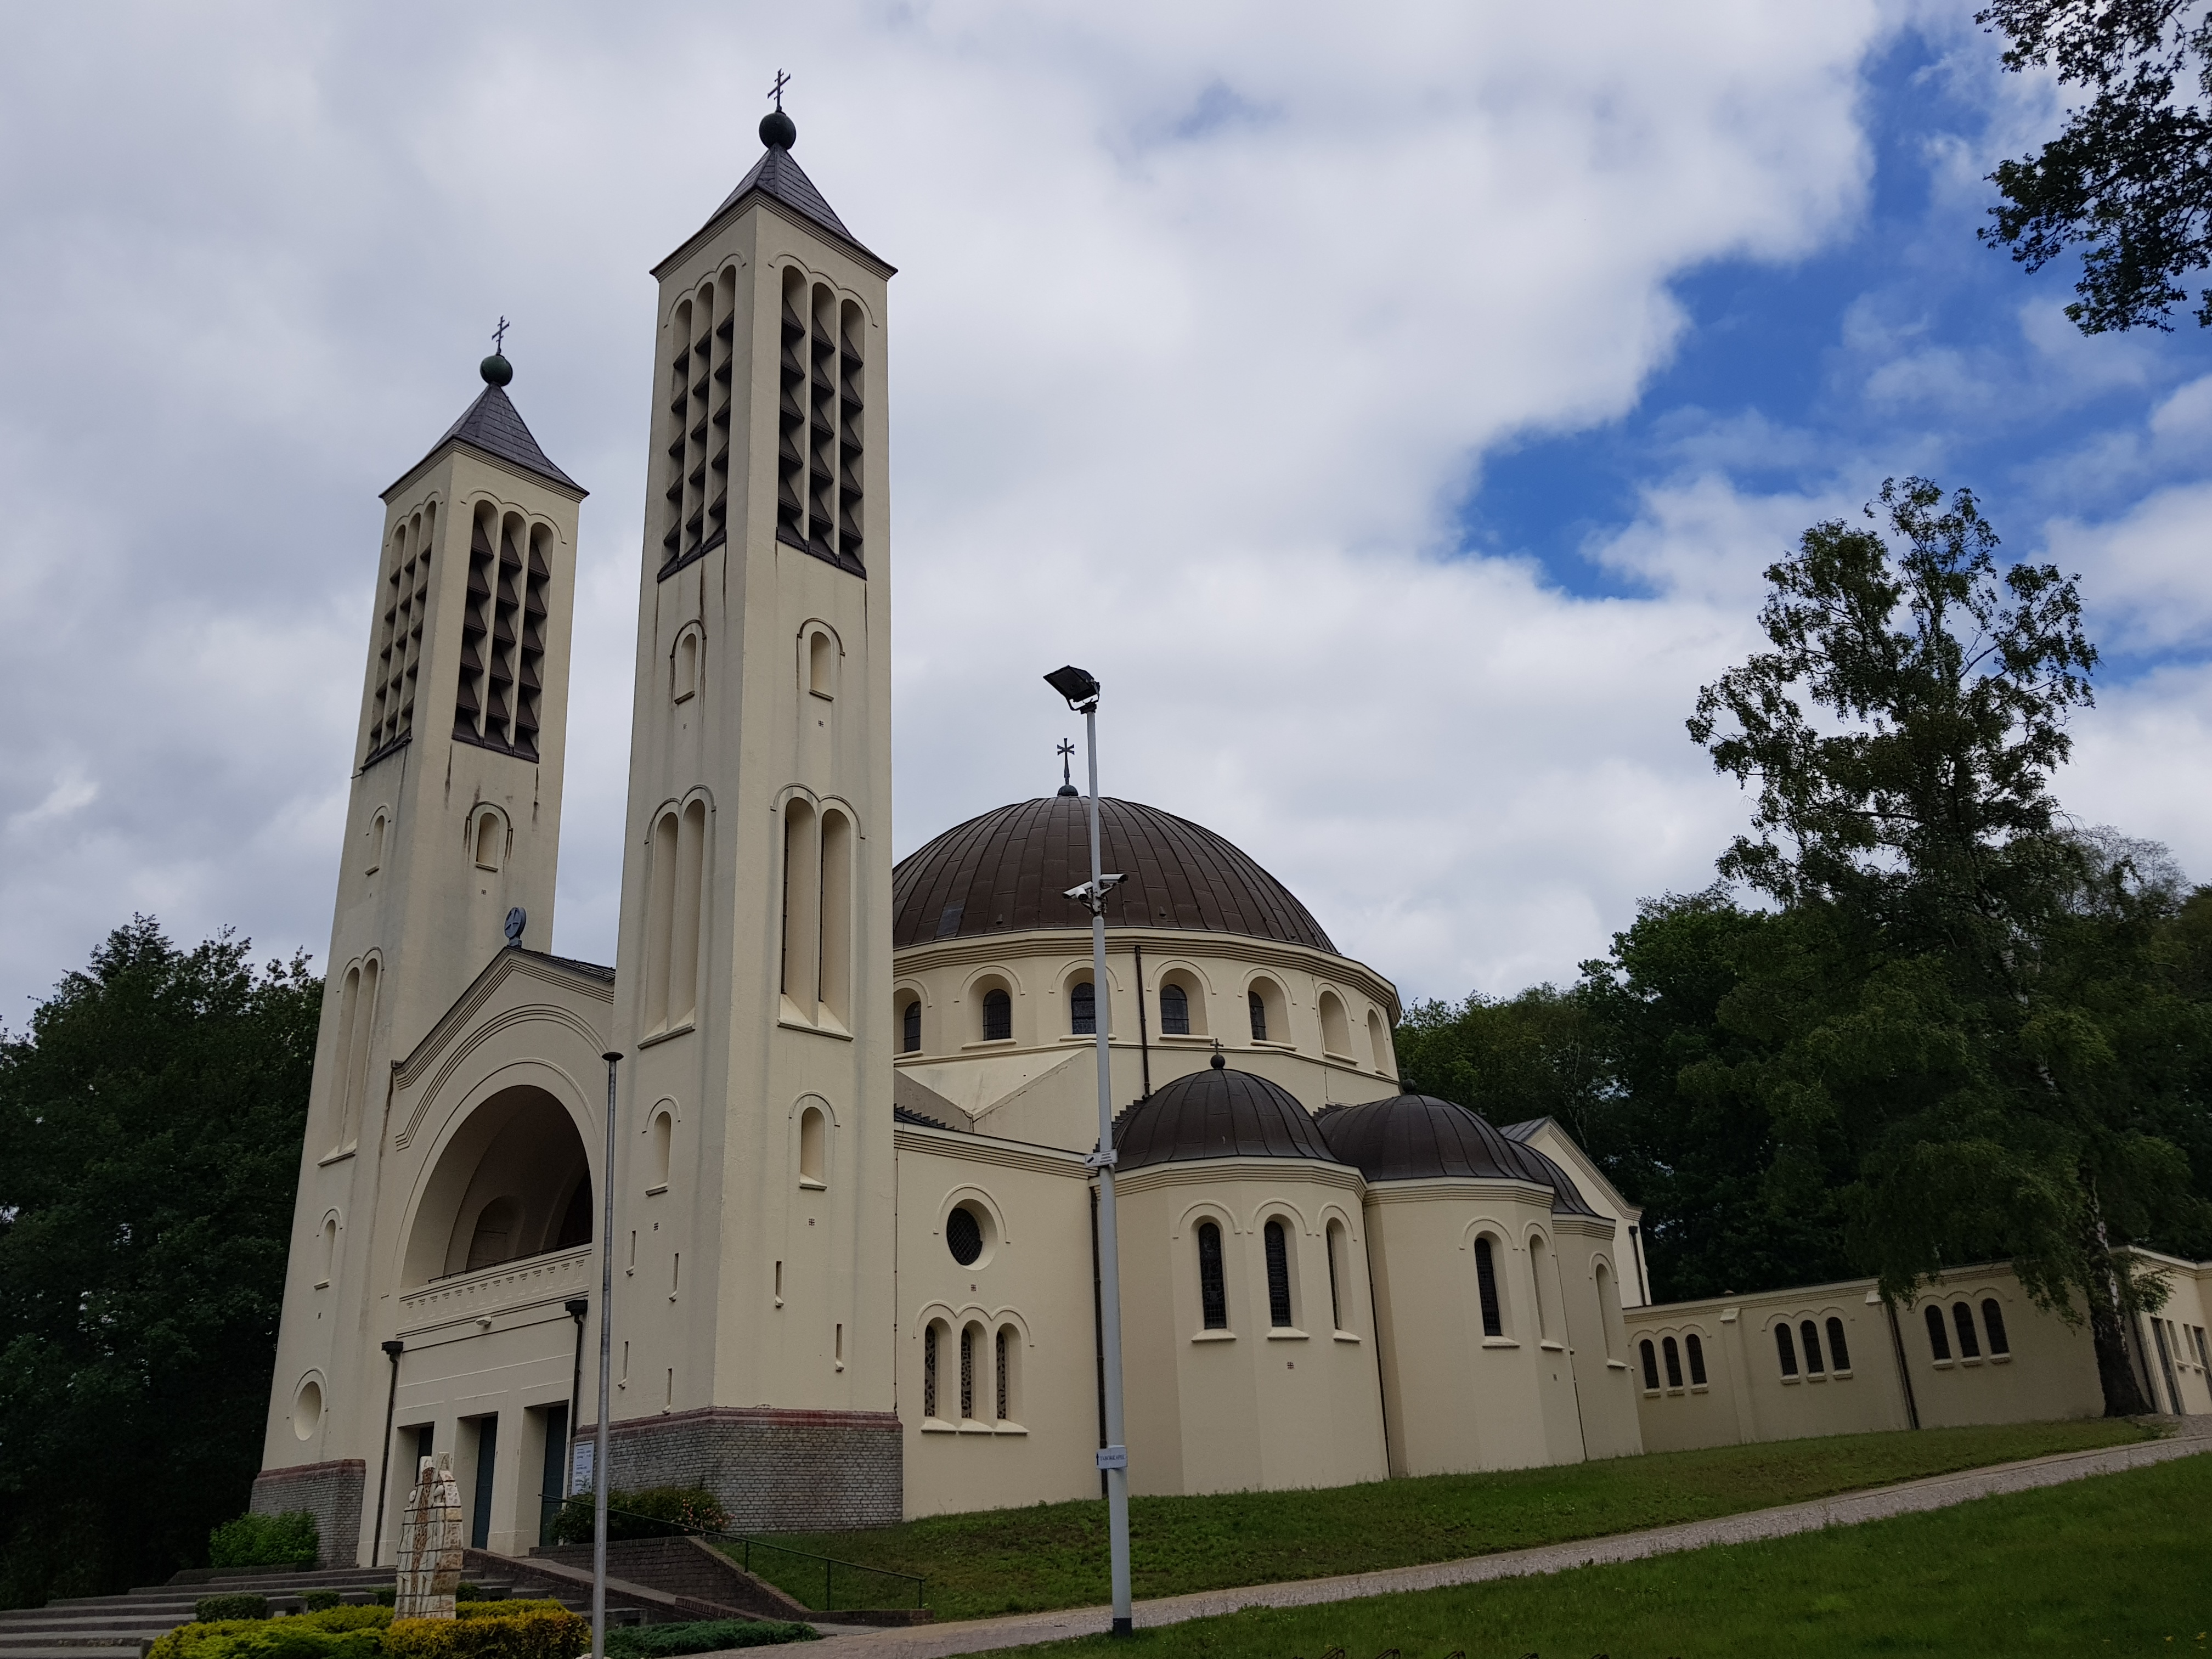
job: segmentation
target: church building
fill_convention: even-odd
[[[551,956],[579,515],[587,492],[542,452],[510,397],[503,355],[463,416],[388,489],[294,1237],[256,1510],[313,1512],[329,1562],[392,1561],[400,1504],[421,1454],[451,1452],[476,1546],[519,1554],[534,1545],[601,1413],[609,1414],[614,1486],[705,1486],[746,1530],[848,1528],[921,1515],[1096,1496],[1102,1419],[1096,1219],[1096,1032],[1104,1021],[1113,1064],[1129,1477],[1139,1494],[1311,1487],[1889,1423],[1905,1390],[1861,1407],[1837,1376],[1890,1365],[1889,1333],[1856,1287],[1824,1287],[1754,1306],[1652,1308],[1638,1214],[1553,1121],[1495,1127],[1468,1108],[1400,1091],[1391,1042],[1400,999],[1246,852],[1191,821],[1128,800],[1102,804],[1109,964],[1094,983],[1088,909],[1064,895],[1088,876],[1085,805],[1072,788],[988,811],[891,861],[888,264],[854,236],[793,160],[794,125],[778,110],[760,125],[764,153],[701,228],[659,264],[619,933],[613,967]],[[2074,1394],[2034,1384],[1966,1419],[2083,1409]],[[613,1250],[613,1384],[598,1398],[601,1247]],[[1998,1268],[1960,1305],[2008,1297],[2014,1333],[2045,1338]],[[2205,1394],[2203,1324],[2173,1334]],[[1802,1386],[1768,1385],[1779,1352]]]

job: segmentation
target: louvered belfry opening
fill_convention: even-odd
[[[665,386],[670,421],[663,468],[664,533],[662,539],[664,569],[672,569],[726,541],[733,350],[735,343],[735,271],[727,268],[678,303],[670,325],[671,339]]]
[[[863,443],[862,358],[858,341],[864,330],[858,306],[841,301],[827,284],[813,284],[795,267],[785,268],[781,291],[776,526],[777,539],[860,575],[866,573],[862,556]]]
[[[364,764],[382,756],[410,735],[425,618],[433,546],[436,533],[437,503],[431,502],[398,526],[393,535],[382,594],[384,608],[380,617],[375,689],[372,699]]]
[[[544,546],[549,532],[510,514],[501,523],[487,505],[472,521],[453,734],[457,739],[535,761],[538,757],[550,568]]]

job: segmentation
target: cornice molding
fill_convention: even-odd
[[[1080,1153],[952,1130],[936,1130],[900,1122],[894,1127],[894,1150],[1046,1174],[1085,1181],[1091,1176]]]

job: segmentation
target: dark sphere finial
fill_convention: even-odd
[[[795,143],[796,134],[795,123],[779,107],[763,118],[758,131],[763,143],[769,148],[790,150]]]
[[[1212,1069],[1219,1070],[1225,1069],[1225,1056],[1222,1054],[1217,1051],[1211,1058],[1210,1064]]]
[[[480,365],[480,376],[489,386],[503,387],[512,380],[514,374],[513,367],[502,353],[495,352],[483,360]]]

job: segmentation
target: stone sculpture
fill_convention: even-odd
[[[463,1564],[464,1521],[449,1452],[421,1458],[417,1477],[402,1517],[399,1540],[395,1619],[453,1619]]]

